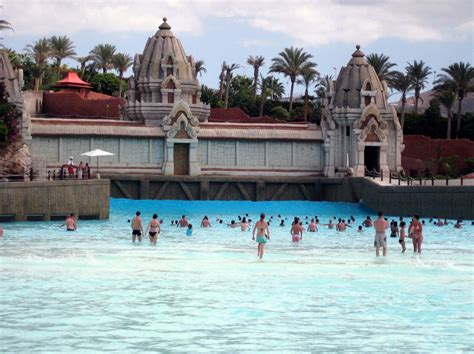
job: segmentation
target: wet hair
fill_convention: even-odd
[[[384,214],[383,213],[382,211],[378,211],[377,215],[380,217]]]
[[[154,215],[153,213],[153,217],[152,215],[153,219],[157,219],[158,215],[155,213]]]
[[[261,219],[264,219],[265,217],[265,213],[261,213],[260,216]]]
[[[311,222],[314,222],[316,220],[312,219],[311,218]]]
[[[319,219],[316,218],[316,223],[319,223]]]
[[[337,220],[340,222],[343,220],[340,218]]]
[[[370,216],[366,216],[368,217],[365,219],[370,220],[371,219]]]
[[[358,230],[362,230],[362,226],[359,225],[358,228]]]
[[[417,220],[419,220],[419,216],[416,214],[412,217],[415,218]]]
[[[74,213],[70,213],[69,217],[70,215],[70,217],[74,217]]]
[[[182,218],[185,218],[185,215],[182,215]]]
[[[193,227],[192,224],[188,224],[188,229],[191,229]]]
[[[400,227],[405,227],[406,225],[407,224],[403,221],[400,222]]]
[[[240,215],[238,217],[239,221],[243,220],[242,219]]]
[[[248,219],[248,222],[251,223],[253,221],[250,219]]]
[[[222,218],[220,221],[219,219],[219,223],[222,224],[223,222]]]
[[[231,220],[231,224],[235,224],[235,220]]]
[[[398,225],[396,221],[393,221],[393,226],[395,227],[399,226]]]
[[[351,214],[350,219],[353,221],[355,221],[355,219]]]
[[[206,216],[205,215],[203,219],[205,220],[208,220],[208,217]]]
[[[247,223],[246,218],[247,217],[243,217],[242,221],[243,223]]]
[[[140,216],[141,214],[140,210],[139,212],[138,210],[136,213],[136,216]]]
[[[422,220],[422,224],[425,224],[425,220]]]
[[[174,220],[171,220],[171,225],[174,225]]]
[[[244,215],[247,217],[250,215],[247,213]]]

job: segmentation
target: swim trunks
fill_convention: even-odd
[[[375,238],[375,239],[374,243],[375,247],[386,247],[386,235],[383,233],[376,233]]]
[[[262,244],[263,242],[263,244],[267,243],[267,241],[266,237],[262,236],[258,236],[256,239],[256,242]]]
[[[132,235],[141,236],[141,230],[133,230],[132,233]]]
[[[292,235],[292,242],[299,242],[301,239],[299,235]]]
[[[158,233],[156,232],[151,232],[150,230],[149,234],[152,238],[153,237]]]
[[[67,229],[67,231],[75,231],[75,229]]]

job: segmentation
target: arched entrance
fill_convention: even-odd
[[[365,146],[364,151],[364,163],[367,170],[371,171],[375,170],[379,172],[380,170],[380,146]]]

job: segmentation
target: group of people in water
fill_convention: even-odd
[[[401,216],[398,221],[392,220],[389,224],[383,213],[379,211],[377,219],[373,221],[369,215],[357,228],[357,232],[363,232],[363,228],[375,228],[374,246],[376,250],[376,255],[380,256],[380,248],[384,257],[387,253],[387,243],[386,232],[390,229],[390,237],[398,237],[402,252],[406,252],[406,238],[412,238],[414,253],[421,253],[423,240],[423,226],[426,221],[420,221],[419,215],[414,215],[408,225]],[[310,219],[306,217],[306,228],[303,224],[303,220],[295,216],[290,229],[291,242],[301,242],[304,232],[317,232],[319,228],[325,226],[329,229],[335,229],[339,232],[344,232],[348,227],[352,228],[356,221],[352,215],[347,220],[340,218],[336,221],[336,217],[325,223],[320,223],[317,216]],[[257,255],[261,260],[264,253],[265,245],[270,238],[270,223],[274,220],[272,215],[267,222],[266,216],[263,212],[252,228],[252,222],[247,213],[244,217],[238,216],[238,221],[232,220],[226,225],[230,228],[239,228],[243,231],[252,231],[252,239],[257,242]],[[142,236],[148,234],[151,244],[156,245],[157,239],[160,233],[163,220],[158,220],[158,215],[154,213],[144,232],[143,222],[140,211],[137,211],[135,217],[131,220],[132,236],[132,242],[142,241]],[[187,236],[193,236],[193,226],[183,214],[180,220],[171,220],[171,226],[185,228]],[[204,216],[200,224],[200,228],[208,228],[212,226],[208,216]],[[445,220],[444,222],[439,219],[433,225],[442,226],[450,224]],[[285,219],[278,215],[280,227],[286,227]],[[460,228],[463,222],[459,219],[453,227]],[[219,216],[215,221],[219,224],[225,223]],[[430,219],[431,224],[435,219]]]

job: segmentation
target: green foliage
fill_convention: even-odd
[[[274,118],[286,121],[290,118],[290,115],[288,111],[284,108],[280,106],[275,106],[277,107],[273,107],[270,111],[270,116]]]
[[[247,77],[240,75],[236,75],[231,81],[229,93],[229,107],[235,107],[240,108],[246,113],[251,116],[258,116],[258,105],[253,95],[253,80]]]
[[[219,100],[218,94],[215,90],[211,89],[205,85],[201,85],[201,101],[206,104],[208,104],[213,108],[222,108],[224,104],[223,101]]]
[[[3,128],[0,133],[0,140],[5,139],[2,141],[14,141],[18,138],[20,133],[19,128],[19,123],[21,119],[21,112],[16,109],[15,105],[9,103],[7,99],[7,93],[5,89],[5,85],[2,83],[0,83],[0,121]]]
[[[95,91],[109,95],[117,94],[119,90],[119,85],[120,83],[118,78],[114,74],[110,73],[104,73],[106,74],[100,73],[102,74],[96,74],[90,82],[94,92]]]
[[[467,174],[473,172],[474,172],[474,157],[470,158],[465,159],[465,162],[466,166],[464,170],[463,169],[463,174]]]
[[[448,156],[444,157],[440,157],[438,161],[439,168],[438,172],[442,174],[446,176],[446,175],[450,177],[459,177],[460,173],[457,162],[458,162],[458,156]]]

